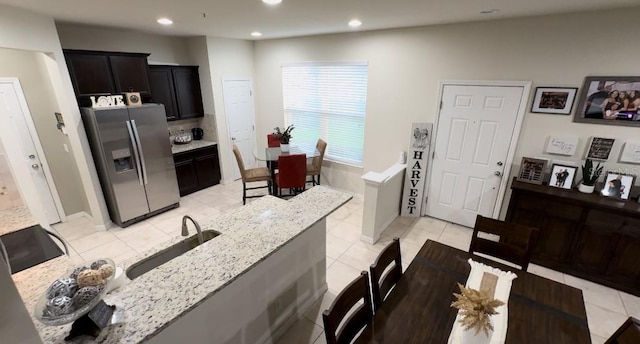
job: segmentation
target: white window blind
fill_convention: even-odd
[[[315,146],[319,137],[328,143],[325,157],[331,160],[362,166],[366,107],[368,67],[365,63],[305,63],[283,66],[283,73],[284,120],[287,126],[293,124],[295,128],[292,133],[292,144],[310,148]]]

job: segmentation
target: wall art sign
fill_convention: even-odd
[[[433,124],[429,123],[413,123],[411,129],[410,145],[408,150],[406,174],[401,212],[401,216],[417,217],[420,216],[421,209],[424,197],[424,188],[429,158],[430,144]]]
[[[550,154],[554,154],[561,155],[571,156],[575,154],[579,140],[579,137],[565,136],[550,136],[549,139],[546,151]]]
[[[640,163],[640,141],[630,141],[625,143],[620,159],[621,162],[636,163]]]
[[[593,137],[591,141],[587,155],[587,158],[591,159],[596,160],[606,161],[608,159],[612,149],[615,139],[604,138],[598,137]]]
[[[96,98],[95,96],[90,96],[91,103],[93,108],[101,108],[120,107],[125,106],[124,99],[123,95],[112,95],[108,96],[100,96]]]
[[[636,76],[628,77],[586,77],[580,96],[577,109],[574,115],[574,122],[578,122],[610,125],[633,126],[640,126],[640,77]]]

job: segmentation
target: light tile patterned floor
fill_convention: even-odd
[[[359,241],[362,218],[362,202],[355,198],[329,216],[327,223],[327,280],[329,291],[276,343],[280,344],[289,343],[325,343],[321,313],[328,307],[339,292],[363,270],[367,270],[384,246],[395,236],[400,237],[404,269],[410,263],[426,240],[435,240],[460,249],[468,250],[472,233],[472,229],[431,218],[398,218],[389,227],[375,246]],[[113,257],[116,262],[122,261],[180,234],[181,217],[185,214],[190,214],[201,223],[242,206],[242,183],[236,182],[229,185],[218,185],[182,198],[180,208],[176,209],[123,229],[117,227],[105,232],[96,232],[88,219],[78,219],[62,224],[54,225],[54,229],[70,243],[70,256],[79,262],[102,256]],[[603,343],[629,316],[640,317],[640,298],[559,272],[531,264],[528,271],[544,277],[582,289],[585,301],[589,324],[594,344]]]

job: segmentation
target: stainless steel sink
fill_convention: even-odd
[[[197,234],[190,237],[138,262],[129,267],[126,272],[127,277],[132,280],[165,263],[199,246],[198,238]],[[204,243],[220,235],[219,231],[207,230],[202,232]]]

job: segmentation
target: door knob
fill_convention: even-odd
[[[231,138],[234,142],[236,139],[235,137],[231,137]]]
[[[39,165],[37,164],[32,164],[31,167],[36,170],[40,169],[39,168]]]
[[[494,174],[496,176],[500,176],[503,174],[499,171],[495,171]]]
[[[35,159],[35,155],[33,154],[32,154],[28,156],[30,159]]]
[[[502,163],[504,162],[501,161],[497,162],[498,167],[499,166],[502,166],[504,164]]]

